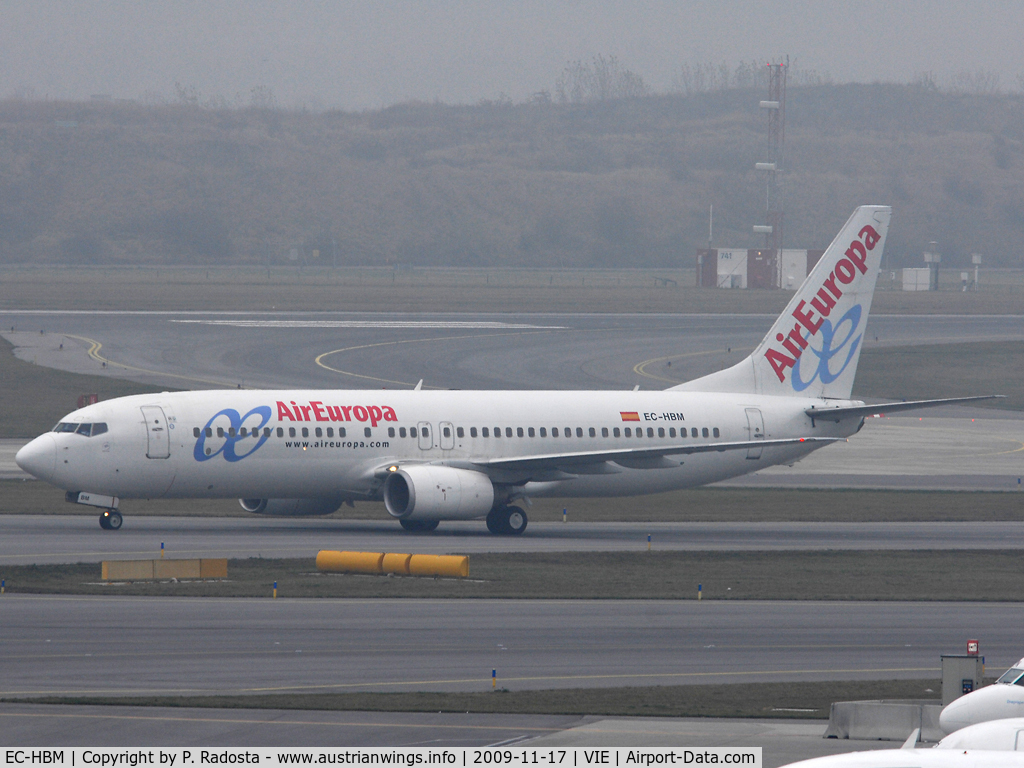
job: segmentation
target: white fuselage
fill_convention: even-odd
[[[39,437],[19,454],[19,462],[33,474],[64,489],[128,498],[253,497],[379,499],[381,468],[390,464],[425,463],[460,466],[487,460],[582,452],[800,437],[845,437],[859,429],[860,420],[813,423],[803,411],[821,400],[747,394],[676,391],[644,392],[315,390],[264,391],[232,390],[137,395],[94,404],[68,415],[62,423],[103,423],[107,431],[90,437],[71,432],[50,432]],[[544,473],[519,481],[522,496],[581,496],[634,495],[700,485],[795,461],[821,445],[809,443],[686,455],[668,467],[637,468],[615,465],[600,474]]]

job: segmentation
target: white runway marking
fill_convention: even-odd
[[[532,330],[551,329],[564,329],[566,326],[553,326],[486,321],[394,320],[320,320],[313,319],[287,320],[233,319],[229,320],[176,319],[169,321],[175,323],[226,326],[245,328],[272,328],[297,329],[320,328],[385,329],[487,329],[491,330],[528,329]]]

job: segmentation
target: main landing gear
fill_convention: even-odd
[[[486,518],[487,526],[490,532],[497,535],[518,535],[524,532],[528,523],[528,519],[524,510],[515,506],[493,508]]]
[[[116,510],[107,509],[99,517],[99,526],[105,530],[119,530],[123,522],[123,516]]]
[[[429,532],[435,530],[439,524],[439,520],[409,520],[403,519],[399,521],[404,530],[411,532]]]

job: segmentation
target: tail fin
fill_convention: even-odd
[[[749,357],[732,367],[677,386],[671,389],[849,399],[851,392],[890,219],[891,208],[886,206],[862,206],[856,210],[803,283],[764,339]]]

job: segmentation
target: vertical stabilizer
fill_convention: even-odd
[[[855,211],[798,290],[766,336],[750,356],[731,368],[679,385],[672,389],[849,399],[851,393],[892,209],[886,206],[862,206]]]

